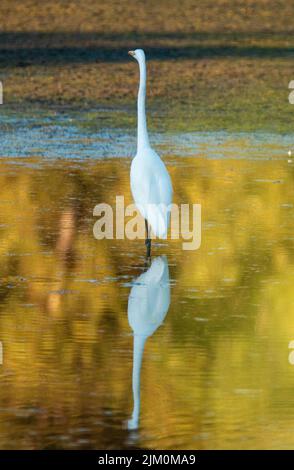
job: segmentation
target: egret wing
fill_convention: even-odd
[[[151,226],[154,234],[162,238],[166,237],[169,220],[169,206],[172,201],[172,187],[170,177],[163,162],[157,154],[151,148],[150,151],[145,155],[135,158],[132,163],[131,172],[131,188],[134,200],[143,217],[146,219]]]

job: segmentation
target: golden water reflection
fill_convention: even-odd
[[[294,369],[288,361],[290,341],[294,339],[293,293],[294,171],[287,159],[254,161],[177,158],[170,157],[166,161],[172,177],[176,202],[202,203],[202,246],[197,252],[182,251],[180,241],[161,242],[154,249],[154,258],[167,255],[172,300],[163,325],[146,341],[141,370],[141,399],[140,420],[136,430],[127,429],[133,405],[132,389],[133,337],[128,321],[128,298],[135,281],[145,268],[145,247],[143,241],[98,241],[93,238],[93,207],[100,202],[114,203],[116,195],[125,194],[127,204],[130,199],[128,175],[130,161],[126,159],[75,161],[43,161],[35,158],[16,160],[0,159],[0,246],[1,268],[0,339],[3,345],[3,364],[0,368],[0,448],[132,448],[137,447],[169,449],[254,448],[294,448]]]

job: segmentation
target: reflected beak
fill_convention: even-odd
[[[135,56],[135,51],[131,51],[133,50],[129,51],[128,50],[128,54],[133,57]]]

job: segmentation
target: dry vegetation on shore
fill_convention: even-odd
[[[292,109],[288,102],[288,83],[293,77],[293,64],[294,46],[292,18],[294,13],[294,3],[285,1],[263,0],[257,3],[251,0],[227,1],[223,0],[143,1],[128,0],[103,2],[86,0],[82,4],[76,0],[66,1],[2,0],[0,8],[0,77],[4,85],[6,104],[44,103],[48,105],[73,105],[91,107],[110,105],[117,106],[133,103],[137,84],[137,71],[125,52],[130,48],[143,47],[149,56],[149,105],[166,107],[172,115],[176,108],[180,123],[188,117],[189,123],[203,122],[203,127],[233,127],[237,119],[242,129],[269,128],[276,130],[287,130],[291,128]]]

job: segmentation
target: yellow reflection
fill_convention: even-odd
[[[202,204],[202,245],[197,252],[182,251],[182,241],[173,240],[154,245],[153,256],[168,255],[172,286],[170,312],[165,321],[165,326],[144,345],[144,381],[141,385],[144,401],[140,416],[140,446],[154,448],[271,448],[294,447],[293,427],[294,413],[294,368],[288,361],[290,341],[294,339],[293,293],[294,267],[293,235],[294,231],[294,199],[293,170],[286,160],[251,161],[178,158],[171,156],[165,161],[172,176],[176,202]],[[128,447],[128,433],[123,424],[132,405],[130,396],[132,363],[131,342],[126,314],[130,283],[136,275],[146,252],[144,241],[112,240],[98,241],[93,238],[93,208],[100,202],[114,203],[116,195],[125,195],[127,205],[131,200],[129,189],[129,160],[117,159],[77,163],[68,161],[43,162],[36,159],[25,159],[21,165],[2,158],[0,162],[0,340],[3,346],[4,363],[0,367],[0,448],[81,448]]]

